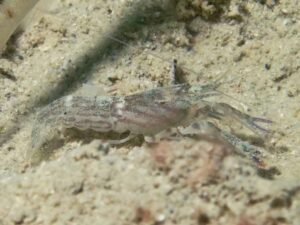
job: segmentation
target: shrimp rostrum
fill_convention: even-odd
[[[257,160],[257,151],[251,145],[247,144],[228,132],[223,132],[211,122],[207,121],[216,120],[222,121],[228,118],[242,124],[256,133],[265,135],[268,131],[257,123],[270,123],[270,121],[262,118],[253,117],[238,110],[225,103],[219,103],[208,101],[208,98],[219,94],[215,87],[219,85],[204,85],[192,86],[188,84],[178,84],[172,86],[157,88],[125,96],[98,96],[90,97],[69,95],[56,100],[38,112],[32,133],[32,147],[34,153],[43,151],[43,146],[52,140],[56,136],[68,128],[75,128],[81,130],[93,130],[99,132],[108,132],[112,131],[118,133],[128,132],[130,134],[126,138],[119,140],[111,140],[111,144],[120,144],[125,142],[138,135],[151,136],[159,133],[169,128],[190,125],[197,121],[198,125],[197,128],[205,127],[209,130],[218,133],[220,137],[241,150],[242,154]]]

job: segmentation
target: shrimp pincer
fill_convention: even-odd
[[[108,132],[112,131],[118,133],[128,132],[129,134],[125,139],[110,141],[114,144],[120,144],[125,142],[138,135],[151,136],[172,127],[187,126],[196,121],[205,122],[212,120],[222,120],[226,118],[230,118],[244,125],[257,133],[267,133],[267,130],[259,126],[256,122],[270,123],[269,120],[253,117],[238,110],[225,103],[213,103],[207,100],[208,97],[220,94],[216,90],[216,85],[191,86],[187,84],[179,84],[166,87],[157,88],[125,96],[95,96],[91,97],[70,95],[61,98],[53,102],[37,113],[36,119],[32,133],[32,145],[33,151],[42,151],[43,145],[48,143],[60,133],[69,128],[75,128],[81,130],[93,130],[99,132]],[[238,145],[236,139],[223,135],[224,139],[235,140],[230,144]],[[215,131],[221,132],[217,127]]]

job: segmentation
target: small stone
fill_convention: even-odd
[[[156,222],[159,223],[161,223],[165,221],[166,217],[164,214],[159,214],[156,218]]]
[[[285,79],[291,76],[293,72],[293,70],[291,66],[283,65],[280,69],[280,71],[276,74],[273,76],[272,80],[275,82],[280,82]]]
[[[23,210],[19,209],[21,210],[12,210],[10,214],[10,217],[12,221],[16,224],[21,224],[23,223],[25,218],[25,214]]]
[[[272,69],[271,68],[271,64],[267,63],[265,65],[265,69],[268,70]]]
[[[241,51],[241,52],[234,56],[233,55],[233,60],[234,62],[238,62],[242,60],[246,55],[245,51]]]
[[[240,39],[239,41],[238,39],[237,46],[239,46],[239,47],[244,45],[246,43],[245,39]]]
[[[71,190],[71,194],[75,195],[81,193],[83,190],[84,185],[83,182],[79,182],[77,183],[73,183],[75,184],[71,187],[70,192]]]

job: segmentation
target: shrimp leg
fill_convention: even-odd
[[[253,162],[255,166],[260,167],[265,167],[265,163],[261,157],[261,153],[258,148],[244,141],[233,135],[228,132],[220,130],[217,126],[210,122],[204,121],[199,121],[201,122],[196,122],[186,128],[183,128],[179,130],[182,135],[195,135],[208,141],[215,142],[219,142],[223,140],[223,145],[227,143],[231,145],[237,153],[244,156],[249,159]]]
[[[253,117],[236,109],[225,103],[208,103],[209,107],[208,112],[207,112],[209,117],[212,117],[222,119],[222,118],[227,119],[225,118],[233,119],[238,122],[242,124],[251,130],[255,133],[258,133],[263,136],[267,135],[270,131],[264,128],[257,124],[258,122],[270,124],[274,122],[272,121],[267,119],[255,117]]]

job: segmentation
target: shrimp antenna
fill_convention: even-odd
[[[235,102],[236,102],[242,107],[244,111],[247,111],[248,106],[240,100],[219,90],[217,90],[217,88],[224,84],[232,82],[232,81],[236,79],[232,79],[225,81],[221,81],[222,79],[222,77],[220,77],[213,83],[217,83],[218,84],[214,86],[216,87],[215,91],[220,94],[234,101]]]
[[[231,99],[238,103],[244,110],[245,111],[247,111],[247,105],[243,103],[238,99],[231,96],[221,91],[217,90],[218,87],[222,84],[231,82],[233,80],[220,82],[220,80],[223,78],[221,77],[212,83],[215,83],[212,85],[215,92],[227,97],[230,99]],[[133,47],[133,46],[124,41],[121,40],[108,34],[104,34],[106,37],[125,46],[129,47]],[[170,62],[170,60],[166,58],[161,56],[161,55],[150,52],[148,52],[148,54],[156,58],[160,59],[165,62]],[[180,65],[180,68],[182,68],[187,72],[189,72],[196,75],[199,75],[199,73],[198,73],[193,70],[192,70],[185,66]]]
[[[127,43],[126,42],[119,39],[108,34],[105,34],[103,35],[110,39],[114,41],[119,43],[128,47],[133,47],[133,46]],[[170,59],[168,59],[166,58],[161,56],[161,55],[150,52],[148,52],[148,54],[165,62],[170,63]],[[180,68],[182,68],[186,71],[196,75],[199,75],[199,73],[195,72],[195,71],[188,68],[186,66],[180,65]]]

